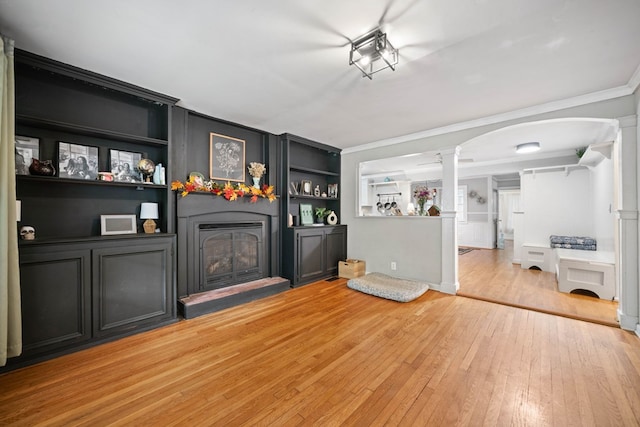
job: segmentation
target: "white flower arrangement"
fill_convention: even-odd
[[[250,166],[248,168],[249,173],[252,177],[256,178],[260,178],[266,171],[266,167],[264,164],[256,162],[250,162]]]

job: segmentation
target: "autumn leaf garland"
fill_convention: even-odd
[[[272,185],[263,185],[259,188],[251,187],[245,185],[241,183],[233,185],[229,182],[222,184],[212,181],[203,181],[194,176],[192,176],[184,183],[178,180],[171,182],[171,189],[174,191],[180,191],[182,198],[193,192],[207,192],[217,196],[222,196],[229,201],[234,201],[241,197],[250,196],[250,202],[253,203],[257,202],[258,198],[265,198],[272,202],[277,199]]]

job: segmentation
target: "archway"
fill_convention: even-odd
[[[618,237],[616,211],[621,208],[617,195],[620,178],[620,168],[612,166],[619,163],[615,157],[619,151],[616,147],[619,130],[619,121],[612,119],[576,118],[566,118],[532,122],[509,126],[478,136],[461,144],[460,157],[474,160],[469,168],[469,163],[460,165],[459,172],[460,179],[476,176],[492,177],[511,174],[529,174],[538,171],[565,171],[581,168],[586,176],[591,172],[591,179],[602,180],[602,172],[592,172],[598,168],[611,175],[605,180],[607,191],[603,193],[601,185],[590,199],[581,201],[586,208],[570,222],[557,219],[554,229],[553,209],[546,213],[542,210],[536,213],[529,205],[530,214],[535,216],[526,220],[527,206],[523,207],[520,235],[520,240],[514,239],[513,245],[514,249],[513,263],[518,264],[522,261],[520,249],[523,243],[528,243],[537,238],[536,244],[549,247],[549,230],[568,230],[568,234],[575,234],[576,230],[599,236],[599,251],[615,253],[615,260],[619,260],[621,247]],[[540,151],[526,155],[515,155],[515,149],[518,144],[534,141],[540,143]],[[585,159],[579,160],[575,150],[589,146],[594,147],[594,153],[585,165]],[[552,189],[562,201],[561,189],[567,183],[559,182]],[[607,166],[596,166],[595,160],[606,159]],[[624,298],[624,293],[619,292],[619,285],[615,284],[617,297]],[[556,271],[555,265],[548,265],[546,271],[550,273]],[[460,278],[461,293],[465,293],[465,282]],[[601,203],[595,207],[588,205],[599,199]],[[544,205],[547,199],[543,198],[537,205]],[[499,190],[498,185],[494,179],[494,190]],[[529,183],[529,193],[533,192]],[[488,230],[492,224],[486,224]],[[587,184],[580,184],[582,189]],[[540,233],[536,234],[536,227]]]

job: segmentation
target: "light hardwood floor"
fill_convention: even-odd
[[[613,326],[618,326],[616,311],[619,303],[586,296],[559,292],[555,274],[547,272],[522,269],[519,264],[512,264],[513,254],[513,242],[508,240],[504,250],[477,249],[459,256],[459,280],[460,286],[459,295],[512,305]]]
[[[0,425],[33,426],[37,425],[208,426],[375,425],[432,426],[466,425],[595,426],[637,426],[640,422],[640,338],[620,329],[432,291],[409,303],[397,303],[347,289],[345,279],[318,282],[247,304],[115,341],[0,376]]]

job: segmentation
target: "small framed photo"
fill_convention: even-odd
[[[337,183],[335,184],[328,184],[328,197],[333,198],[337,198],[338,196],[338,185]]]
[[[302,180],[301,183],[301,194],[311,196],[312,194],[312,182],[308,180]]]
[[[302,203],[298,206],[300,206],[300,216],[301,220],[300,221],[301,225],[313,225],[313,209],[311,204],[302,204]]]
[[[141,182],[142,180],[141,175],[137,168],[138,164],[142,158],[142,153],[130,152],[110,149],[110,166],[114,181],[119,182]]]
[[[58,177],[65,178],[91,180],[97,179],[98,175],[98,148],[96,147],[58,141]]]
[[[241,182],[245,182],[245,141],[241,139],[235,138],[214,133],[210,133],[210,179]]]
[[[39,139],[37,138],[15,135],[15,167],[17,175],[29,175],[29,167],[31,164],[33,158],[39,159]]]
[[[137,234],[136,219],[136,215],[101,215],[101,235]]]

